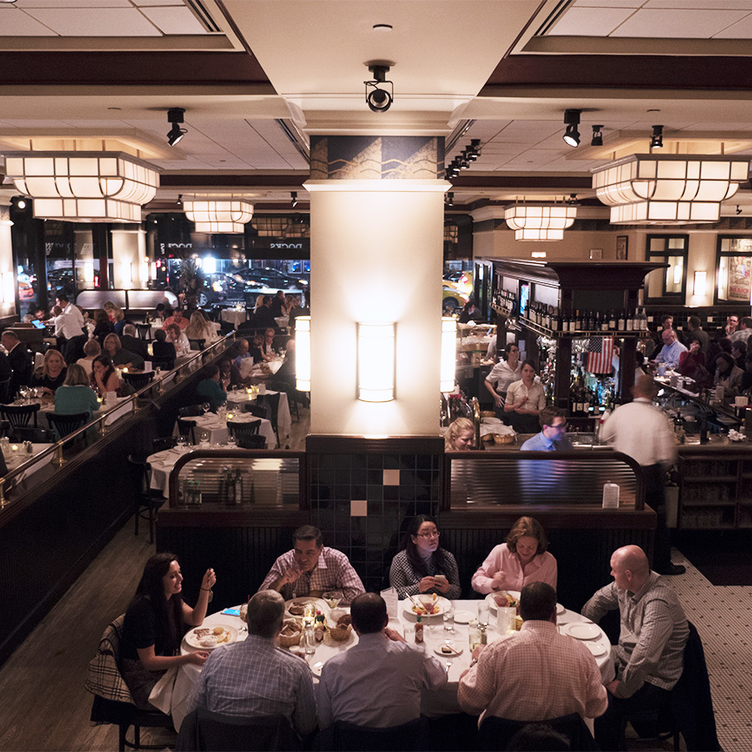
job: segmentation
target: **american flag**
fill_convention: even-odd
[[[587,350],[588,354],[587,358],[586,369],[590,372],[596,374],[610,374],[612,370],[612,360],[614,352],[614,337],[591,337],[588,342]]]

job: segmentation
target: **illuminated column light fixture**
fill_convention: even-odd
[[[121,281],[124,288],[128,288],[132,287],[132,262],[126,261],[121,263]]]
[[[696,296],[704,296],[706,293],[707,271],[694,271],[694,277],[693,294]]]
[[[207,233],[220,233],[235,234],[244,232],[244,225],[252,219],[254,207],[247,200],[230,198],[192,199],[183,198],[183,204],[185,213],[187,218],[195,223],[196,232]]]
[[[593,170],[593,186],[600,201],[610,207],[610,224],[672,224],[717,222],[720,217],[720,203],[735,194],[740,184],[748,179],[749,158],[708,155],[642,155],[629,156]]]
[[[456,373],[456,343],[457,321],[454,317],[441,317],[441,343],[440,366],[440,392],[447,394],[453,392],[455,387]]]
[[[311,316],[299,316],[295,318],[295,355],[296,377],[296,390],[303,392],[309,392],[311,389]]]
[[[577,204],[549,203],[517,203],[504,208],[505,220],[508,226],[515,231],[515,240],[524,241],[554,241],[563,239],[564,230],[570,227],[574,223],[577,213]]]
[[[84,261],[83,268],[83,276],[84,282],[89,283],[94,283],[94,261]]]
[[[386,402],[395,399],[395,331],[396,325],[392,323],[357,323],[357,367],[358,399],[367,402]]]
[[[2,273],[2,290],[3,302],[7,304],[15,302],[16,289],[15,288],[15,277],[13,271],[7,271]]]
[[[7,175],[13,179],[18,190],[33,199],[34,217],[69,221],[102,222],[141,222],[141,206],[152,200],[159,185],[159,175],[152,166],[121,152],[14,152],[5,154]]]

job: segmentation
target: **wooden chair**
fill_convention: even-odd
[[[195,431],[197,422],[190,420],[179,418],[178,417],[177,422],[178,431],[181,437],[188,438],[191,444],[195,445],[197,443]]]
[[[266,419],[271,421],[271,410],[266,404],[243,403],[243,412],[250,413],[256,417]]]
[[[166,437],[159,437],[154,439],[152,443],[152,453],[155,453],[173,448],[177,445],[177,437],[171,436]]]
[[[189,338],[189,341],[191,350],[195,350],[202,351],[205,349],[205,345],[206,341],[204,338]]]
[[[0,417],[10,423],[11,429],[28,426],[32,419],[34,427],[37,427],[37,414],[41,407],[39,403],[33,403],[26,405],[0,405]]]
[[[11,388],[12,376],[10,376],[5,379],[0,380],[0,404],[4,404],[10,401],[12,396],[10,393]]]
[[[567,715],[543,721],[519,721],[491,716],[486,716],[480,726],[478,740],[479,749],[495,751],[507,749],[510,740],[519,731],[531,723],[544,723],[570,740],[571,749],[587,752],[600,750],[583,719],[578,713],[572,713]]]
[[[331,750],[340,751],[349,750],[404,751],[421,750],[425,748],[424,742],[428,735],[428,723],[426,719],[420,718],[398,726],[383,728],[373,728],[337,721],[315,737],[313,750]]]
[[[51,412],[47,412],[46,417],[51,430],[61,439],[83,427],[90,419],[89,413],[69,414],[62,414]]]
[[[178,408],[178,417],[183,418],[200,416],[203,415],[203,411],[202,404],[195,404],[182,407]]]
[[[279,447],[283,446],[280,440],[278,428],[278,416],[280,396],[279,391],[275,394],[263,394],[258,397],[258,403],[267,406],[270,412],[270,421],[277,437],[277,442]]]
[[[261,420],[256,420],[247,422],[236,422],[228,421],[227,426],[231,436],[233,436],[238,446],[242,448],[265,448],[266,440],[262,435],[263,446],[258,446],[259,442],[253,437],[258,437]]]
[[[149,529],[149,544],[154,543],[154,526],[156,518],[156,512],[165,500],[159,490],[151,488],[151,476],[152,472],[150,464],[129,454],[128,462],[135,494],[135,535],[138,535],[139,519],[144,519],[148,521]]]
[[[150,384],[154,377],[154,371],[138,373],[124,372],[121,377],[136,391],[138,391]]]
[[[141,323],[135,325],[137,329],[140,338],[146,341],[150,341],[152,339],[151,334],[151,324]]]
[[[281,715],[252,718],[224,715],[200,708],[188,714],[182,722],[176,748],[177,752],[251,752],[291,750],[302,750],[301,743],[286,717]]]

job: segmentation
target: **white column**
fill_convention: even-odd
[[[11,228],[13,223],[10,219],[10,206],[9,202],[0,204],[0,316],[11,316],[17,314],[15,302],[16,290],[16,277],[13,260]]]
[[[444,194],[449,184],[442,180],[311,180],[305,185],[311,196],[311,266],[312,314],[311,432],[317,434],[397,435],[437,435],[439,427],[439,401]],[[396,363],[395,400],[383,403],[368,403],[357,400],[356,365],[356,324],[396,322]]]
[[[111,229],[113,265],[113,288],[118,289],[137,289],[144,288],[148,280],[148,260],[146,256],[146,245],[145,232],[142,228],[128,230],[118,229]]]

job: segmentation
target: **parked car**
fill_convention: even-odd
[[[469,298],[469,294],[466,294],[452,282],[444,279],[442,288],[443,292],[442,309],[453,313],[464,306]]]
[[[233,273],[236,278],[245,281],[251,288],[259,288],[259,293],[268,290],[275,292],[280,289],[286,292],[302,291],[308,288],[308,281],[303,275],[297,276],[289,275],[278,270],[266,267],[262,269],[258,268],[243,269]]]
[[[213,273],[205,276],[203,286],[198,296],[198,305],[202,307],[208,305],[219,303],[236,303],[245,301],[244,294],[248,288],[247,283],[237,280],[234,275],[222,273]]]

